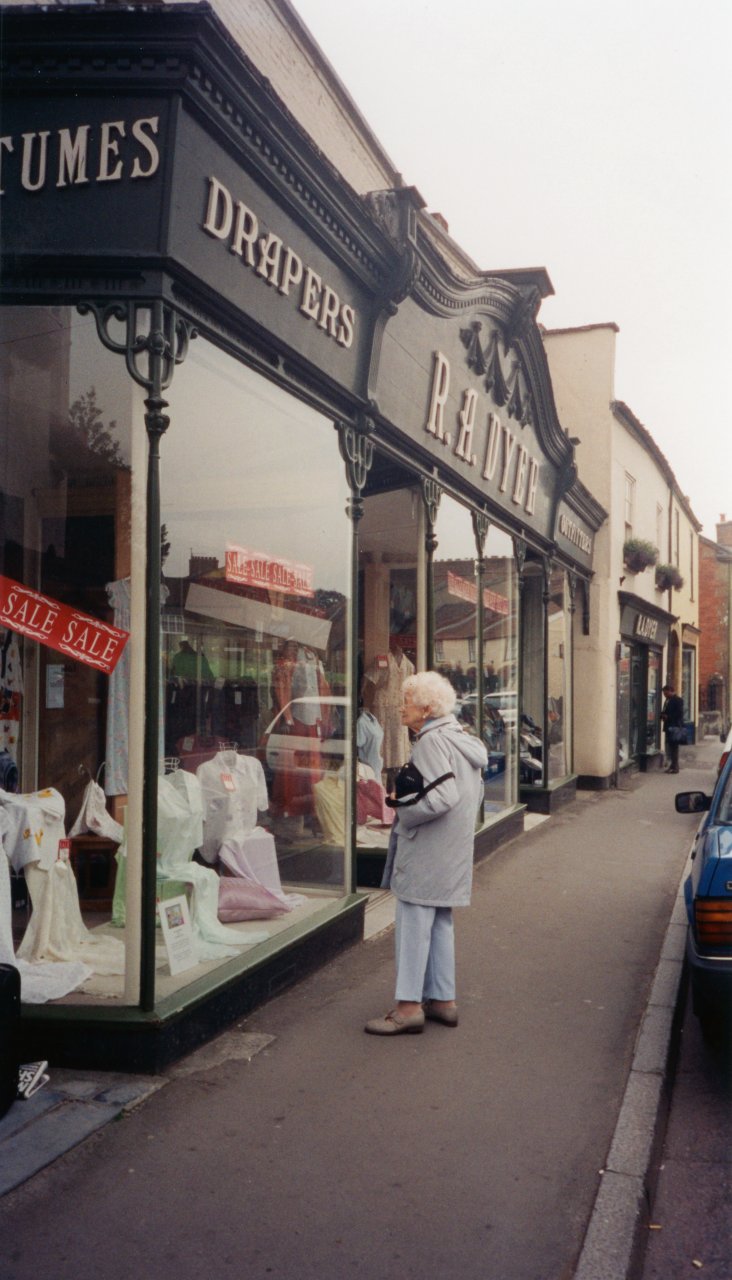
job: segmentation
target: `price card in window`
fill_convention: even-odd
[[[221,773],[221,780],[225,790],[229,792],[235,792],[237,788],[236,783],[231,773]]]
[[[158,902],[158,908],[171,976],[196,966],[198,958],[186,896],[181,896]]]

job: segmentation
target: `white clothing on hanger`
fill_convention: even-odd
[[[204,831],[201,852],[207,862],[214,864],[225,841],[240,841],[256,829],[259,812],[266,811],[269,803],[263,766],[255,757],[240,755],[233,751],[221,751],[212,759],[199,766],[196,775],[201,785],[204,813]]]
[[[42,869],[48,871],[58,858],[59,840],[65,839],[65,801],[59,792],[53,788],[47,788],[33,793],[16,794],[0,790],[0,800],[8,819],[5,841],[7,855],[14,870],[21,871],[29,864],[38,863]]]

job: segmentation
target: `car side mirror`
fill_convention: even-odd
[[[689,814],[695,814],[707,811],[711,808],[711,796],[699,791],[688,791],[690,792],[677,793],[675,797],[675,808],[678,813]]]

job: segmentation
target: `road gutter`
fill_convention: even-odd
[[[573,1280],[632,1280],[644,1232],[653,1175],[654,1156],[663,1127],[667,1104],[672,1037],[682,979],[687,923],[683,887],[689,868],[684,867],[646,1008],[636,1040],[632,1064],[611,1145]]]

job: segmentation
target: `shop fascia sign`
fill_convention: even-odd
[[[499,494],[507,496],[517,508],[528,515],[535,514],[539,477],[539,463],[517,433],[492,410],[487,407],[474,387],[464,387],[459,394],[459,407],[453,419],[449,418],[448,402],[450,394],[451,370],[449,358],[438,349],[433,355],[433,369],[428,414],[424,426],[424,431],[449,450],[462,467],[476,470],[482,479],[496,488]]]
[[[293,300],[298,313],[306,322],[311,322],[338,346],[348,350],[353,344],[356,321],[355,308],[341,299],[336,290],[274,230],[265,227],[258,213],[238,198],[214,175],[207,178],[208,186],[202,229],[209,236],[224,243],[232,255],[259,280],[285,298]]]
[[[250,550],[230,543],[225,553],[225,581],[241,585],[276,591],[284,594],[310,598],[314,597],[314,569],[308,565]]]
[[[588,557],[592,557],[593,545],[593,540],[580,525],[569,516],[566,512],[562,511],[559,516],[558,525],[558,531],[564,538]]]
[[[659,621],[647,615],[638,612],[635,619],[633,634],[638,637],[648,641],[652,641],[656,639],[659,631]]]
[[[60,127],[0,136],[0,195],[5,194],[4,185],[9,176],[19,175],[21,188],[30,193],[103,183],[152,178],[160,167],[160,153],[156,140],[159,129],[159,115],[127,120],[121,119],[103,121],[97,125],[82,123],[72,127]]]

